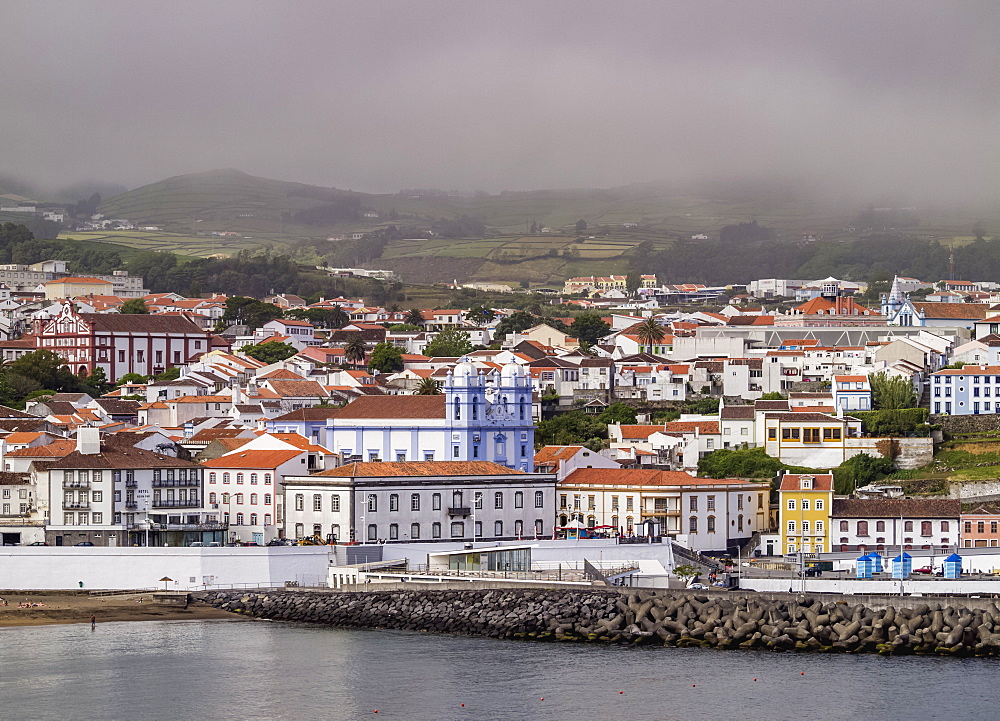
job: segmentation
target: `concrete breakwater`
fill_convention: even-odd
[[[258,618],[315,623],[354,628],[382,628],[464,634],[510,639],[706,647],[860,653],[1000,656],[1000,611],[995,604],[973,609],[950,605],[917,603],[907,607],[876,609],[804,596],[791,600],[769,600],[751,595],[727,597],[647,591],[584,590],[494,589],[441,591],[428,590],[340,593],[218,591],[199,595],[201,599],[221,609]]]

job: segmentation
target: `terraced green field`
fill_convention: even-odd
[[[214,236],[197,236],[157,231],[142,231],[122,230],[120,231],[76,231],[60,234],[59,239],[87,241],[112,244],[147,251],[170,252],[185,256],[206,257],[217,255],[232,256],[247,248],[253,249],[265,246],[288,246],[274,239],[256,238],[230,238]]]

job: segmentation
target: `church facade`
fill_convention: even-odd
[[[301,409],[268,421],[268,431],[299,433],[340,455],[341,462],[490,461],[515,470],[533,472],[534,428],[531,417],[532,380],[524,369],[515,363],[506,364],[499,372],[483,373],[469,362],[463,361],[447,374],[440,396],[363,396],[340,409]]]

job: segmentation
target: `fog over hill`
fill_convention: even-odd
[[[0,45],[1,172],[49,190],[96,178],[133,188],[174,175],[233,166],[256,176],[379,193],[406,188],[513,189],[620,186],[657,180],[682,185],[738,179],[809,185],[832,199],[855,202],[996,201],[1000,184],[1000,146],[993,141],[1000,112],[1000,54],[995,52],[1000,5],[993,0],[945,3],[922,0],[823,3],[777,0],[750,3],[513,1],[259,2],[180,0],[159,4],[96,0],[57,4],[10,0],[4,4],[5,41]]]

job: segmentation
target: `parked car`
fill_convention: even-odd
[[[708,588],[708,587],[701,583],[694,583],[687,587],[693,590],[704,590]]]
[[[91,547],[95,545],[94,543],[87,541],[83,541],[75,544],[73,545],[78,546],[84,546]]]
[[[931,575],[934,573],[934,569],[930,566],[926,566],[922,567],[913,569],[912,573],[916,574],[920,574]]]
[[[27,545],[32,546],[46,546],[50,545],[46,542],[42,541],[36,541],[38,542],[33,542]]]

